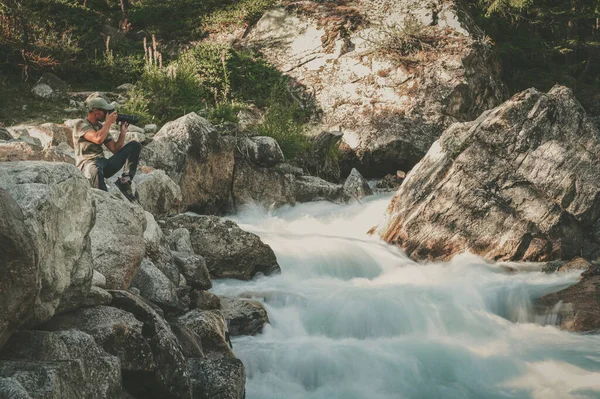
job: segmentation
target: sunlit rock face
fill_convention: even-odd
[[[401,170],[408,170],[418,162],[432,144],[451,123],[474,119],[483,111],[498,105],[505,97],[505,90],[498,77],[498,69],[491,56],[491,46],[483,33],[454,1],[382,1],[368,0],[349,6],[301,2],[289,7],[270,10],[248,33],[245,44],[258,48],[273,65],[296,81],[297,86],[292,90],[306,107],[315,106],[322,112],[318,129],[343,132],[343,175],[355,167],[366,177],[381,176]]]
[[[483,114],[476,121],[452,125],[433,145],[422,161],[411,171],[391,202],[377,232],[387,241],[400,245],[411,257],[419,259],[447,259],[458,253],[471,252],[490,259],[539,261],[572,258],[580,255],[586,258],[596,258],[599,253],[597,222],[600,218],[600,166],[597,161],[600,155],[600,133],[568,88],[557,86],[546,94],[531,88],[518,94],[500,106]]]

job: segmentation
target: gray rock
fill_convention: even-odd
[[[25,389],[19,382],[16,378],[0,378],[0,398],[5,399],[32,399],[28,392]]]
[[[221,309],[221,304],[220,300],[218,296],[210,292],[206,291],[192,290],[190,293],[190,297],[191,301],[190,305],[190,309],[209,310],[217,310]]]
[[[111,306],[98,306],[98,307],[78,309],[72,312],[56,316],[39,328],[51,331],[72,330],[70,329],[82,331],[94,337],[95,341],[107,352],[119,358],[123,371],[146,372],[154,372],[157,366],[152,350],[143,334],[143,323],[135,318],[131,313]]]
[[[38,81],[32,90],[33,94],[41,98],[45,99],[49,99],[66,98],[68,90],[68,85],[63,81],[55,75],[51,73],[44,73]]]
[[[190,233],[187,229],[183,228],[179,228],[172,231],[168,237],[168,241],[170,249],[174,251],[188,253],[194,253],[191,242],[191,238]]]
[[[0,140],[8,141],[13,139],[9,132],[5,127],[1,126],[0,127]]]
[[[146,218],[142,208],[133,204],[128,201],[124,201],[106,192],[99,190],[92,190],[92,195],[97,209],[96,222],[90,234],[91,239],[94,268],[103,274],[107,278],[106,287],[112,289],[124,289],[128,288],[132,278],[141,263],[146,251],[146,244],[144,238],[144,232],[146,228]]]
[[[205,259],[199,255],[182,252],[172,252],[176,265],[188,284],[195,289],[206,290],[212,288],[212,283]]]
[[[169,309],[177,308],[178,302],[178,298],[175,285],[148,259],[144,259],[131,282],[131,286],[139,289],[142,296],[158,305],[162,308]]]
[[[350,174],[347,178],[344,184],[343,189],[346,196],[359,200],[367,196],[373,195],[373,192],[368,183],[358,171],[354,167]]]
[[[378,228],[378,232],[386,241],[400,244],[410,256],[420,259],[447,259],[458,253],[468,251],[489,259],[504,260],[549,261],[557,259],[571,259],[576,256],[593,259],[600,255],[600,247],[594,242],[598,236],[597,224],[600,218],[600,166],[594,160],[600,156],[600,134],[570,90],[557,86],[547,94],[530,89],[518,94],[502,105],[481,115],[476,121],[451,126],[432,147],[426,156],[409,174],[395,196]]]
[[[179,317],[176,321],[179,325],[187,327],[201,338],[201,345],[206,356],[211,358],[218,357],[234,357],[228,342],[227,336],[228,334],[226,322],[221,312],[217,310],[204,311],[195,309]]]
[[[234,168],[234,154],[235,142],[221,137],[213,126],[207,121],[194,113],[190,113],[172,122],[167,123],[153,138],[152,142],[142,149],[141,159],[146,165],[162,170],[180,186],[182,194],[182,208],[202,213],[209,213],[216,214],[229,212],[233,210],[233,201],[231,195],[231,184]]]
[[[134,179],[139,200],[143,208],[157,217],[164,216],[177,213],[181,204],[182,196],[180,187],[168,176],[161,170],[155,170],[149,173],[137,173]]]
[[[290,165],[291,164],[284,163],[280,163],[273,167],[274,171],[284,174],[289,174],[295,176],[300,176],[304,175],[304,172],[302,168]]]
[[[101,273],[93,269],[92,285],[95,286],[103,288],[107,287],[106,286],[106,280],[105,276]]]
[[[118,397],[122,394],[120,362],[117,358],[108,354],[97,345],[91,336],[80,331],[70,330],[57,332],[37,331],[22,331],[12,336],[7,346],[0,354],[3,359],[33,366],[34,371],[27,366],[23,367],[4,367],[4,361],[0,361],[0,375],[16,379],[20,384],[32,397],[79,398],[102,399],[100,398]],[[51,373],[57,363],[65,363],[75,365],[75,372],[68,376],[59,374],[46,381],[43,377]]]
[[[295,179],[295,197],[298,202],[308,202],[322,200],[326,200],[334,202],[342,201],[343,197],[343,186],[338,184],[332,183],[318,177],[312,176],[302,176]]]
[[[159,127],[155,124],[149,124],[144,126],[144,132],[148,135],[152,135],[157,132],[158,128]]]
[[[252,163],[255,165],[263,167],[272,167],[284,161],[284,155],[279,145],[276,140],[270,137],[262,136],[255,136],[253,137],[240,139],[239,148],[242,155]]]
[[[73,145],[72,134],[71,130],[66,127],[52,123],[46,123],[41,125],[23,125],[13,126],[8,129],[12,133],[15,138],[22,137],[31,137],[38,140],[43,149],[47,149],[53,146],[57,146],[62,143],[69,144],[71,148]]]
[[[91,287],[92,269],[90,234],[94,221],[95,211],[89,184],[75,166],[59,163],[31,162],[0,163],[0,188],[6,190],[19,206],[23,214],[25,225],[33,238],[33,246],[37,247],[39,278],[41,288],[35,302],[33,313],[29,321],[32,325],[48,320],[59,308],[72,308],[83,301]],[[25,289],[24,294],[28,295],[31,289]]]
[[[182,348],[182,352],[186,358],[204,358],[205,356],[202,348],[201,337],[197,335],[194,331],[187,327],[176,323],[171,323],[171,328],[173,332],[177,338]]]
[[[233,197],[237,208],[247,204],[259,204],[266,208],[272,208],[295,203],[294,188],[294,176],[281,173],[272,168],[265,168],[254,165],[243,157],[237,157],[233,183]]]
[[[180,286],[180,273],[168,245],[168,242],[160,227],[156,222],[153,216],[149,212],[145,212],[146,220],[146,229],[144,233],[144,238],[146,242],[146,257],[153,262],[156,267],[176,286]]]
[[[266,275],[280,271],[275,254],[269,246],[263,243],[257,235],[242,230],[232,221],[213,216],[203,216],[191,214],[182,214],[166,219],[165,228],[171,231],[183,227],[190,231],[192,244],[195,253],[203,257],[212,277],[217,278],[235,278],[245,280],[251,279],[257,273],[262,273]]]
[[[221,309],[222,314],[229,323],[229,331],[231,336],[246,335],[255,335],[261,333],[265,324],[269,322],[268,316],[266,311],[261,303],[254,300],[240,299],[224,297],[220,297]]]
[[[233,358],[224,358],[210,359],[193,358],[188,360],[188,363],[192,377],[193,399],[213,398],[226,399],[241,399],[245,398],[245,382],[246,378],[244,365],[239,359]]]
[[[157,367],[155,373],[151,376],[131,376],[128,385],[128,390],[138,397],[159,398],[177,398],[186,399],[191,398],[191,388],[190,375],[182,348],[177,338],[173,333],[169,325],[155,309],[141,298],[126,291],[111,291],[113,298],[113,305],[132,313],[144,323],[144,334],[152,350]],[[141,386],[139,382],[146,382]]]
[[[92,286],[90,290],[85,297],[82,302],[72,309],[61,309],[61,312],[69,311],[79,307],[93,307],[102,305],[106,305],[110,304],[112,300],[112,296],[105,290],[101,288],[96,286]]]
[[[10,335],[25,322],[33,308],[38,291],[39,274],[38,267],[38,248],[25,223],[23,214],[19,206],[6,190],[0,189],[0,249],[0,304],[0,348],[2,348]]]

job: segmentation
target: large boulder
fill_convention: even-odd
[[[133,180],[136,185],[136,191],[138,195],[140,203],[144,209],[157,217],[170,215],[178,212],[182,199],[181,189],[163,170],[154,170],[149,173],[137,173]]]
[[[108,354],[98,346],[91,336],[76,330],[54,332],[40,331],[22,331],[12,336],[7,346],[0,354],[0,376],[15,378],[32,398],[53,398],[72,399],[87,398],[92,399],[121,398],[123,394],[121,387],[121,372],[119,359]],[[68,364],[67,373],[54,373],[56,364]]]
[[[216,214],[229,212],[233,210],[233,203],[231,193],[231,184],[235,164],[234,157],[235,140],[227,140],[219,135],[215,128],[206,120],[194,113],[190,113],[163,126],[159,132],[153,137],[153,141],[142,150],[141,159],[147,165],[163,171],[180,186],[182,195],[182,208],[201,213],[211,213]]]
[[[492,46],[458,1],[437,0],[426,2],[364,0],[350,6],[311,1],[294,3],[292,7],[280,7],[267,12],[245,37],[245,43],[258,48],[268,61],[311,93],[296,93],[297,100],[305,107],[318,106],[323,112],[321,130],[344,132],[343,150],[345,173],[355,166],[367,177],[384,175],[400,169],[407,170],[416,163],[447,127],[456,122],[471,120],[503,100],[505,90],[499,80],[499,71],[493,56]]]
[[[231,336],[246,335],[255,335],[261,333],[265,324],[269,322],[267,313],[263,305],[258,301],[253,300],[224,297],[220,297],[221,311],[226,320],[229,322],[229,331]]]
[[[458,253],[471,252],[489,259],[506,260],[547,261],[557,259],[570,259],[580,254],[586,258],[595,258],[600,254],[598,222],[600,217],[600,166],[596,161],[600,155],[600,133],[567,87],[555,87],[547,94],[530,89],[518,94],[502,105],[483,114],[473,122],[456,124],[449,128],[432,147],[422,161],[411,171],[393,199],[377,232],[387,241],[401,245],[410,256],[420,259],[447,259]]]
[[[535,301],[535,308],[537,313],[544,324],[555,324],[569,331],[595,333],[600,332],[600,267],[596,266],[584,272],[580,281],[574,285],[558,292],[546,295]]]
[[[38,268],[38,249],[34,240],[27,228],[22,211],[10,194],[0,188],[0,249],[0,301],[1,305],[0,310],[0,348],[2,348],[10,335],[23,324],[33,308],[34,302],[38,292],[39,273]]]
[[[353,168],[350,174],[347,178],[344,184],[343,189],[346,196],[359,200],[367,196],[373,195],[373,191],[367,182],[357,169]]]
[[[44,73],[33,88],[32,93],[36,96],[48,100],[53,99],[66,98],[69,88],[67,84],[55,75],[51,73]]]
[[[207,290],[212,288],[212,283],[205,259],[201,256],[193,253],[181,252],[174,251],[172,253],[176,265],[188,284],[193,288],[201,290]]]
[[[6,190],[19,206],[24,217],[24,224],[33,238],[33,246],[38,249],[40,289],[30,321],[32,325],[48,320],[57,310],[73,308],[84,301],[91,287],[92,273],[92,265],[90,233],[95,221],[95,208],[89,183],[75,166],[61,163],[33,162],[0,163],[0,188]],[[26,289],[24,293],[31,292]]]
[[[156,267],[176,286],[180,286],[180,273],[170,249],[169,244],[160,227],[150,212],[145,212],[146,220],[146,229],[144,233],[144,239],[146,243],[146,258],[153,262]]]
[[[297,201],[302,202],[308,202],[322,200],[326,200],[334,202],[341,202],[344,198],[343,185],[332,183],[316,176],[299,176],[294,180],[295,190],[295,196]]]
[[[106,277],[106,287],[112,289],[127,289],[146,252],[146,244],[144,238],[144,234],[146,227],[146,217],[143,209],[139,206],[123,200],[101,190],[94,190],[92,195],[97,209],[96,223],[90,234],[92,245],[93,267]]]
[[[212,277],[217,278],[235,278],[249,281],[257,272],[267,275],[281,271],[274,253],[269,246],[263,243],[257,235],[241,230],[235,222],[214,216],[204,216],[187,213],[165,219],[165,229],[172,231],[179,228],[185,228],[190,231],[192,245],[195,253],[202,256],[205,260]]]

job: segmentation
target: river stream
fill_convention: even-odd
[[[222,295],[249,297],[260,300],[268,311],[270,322],[261,334],[253,337],[238,337],[233,340],[234,352],[245,363],[247,378],[247,399],[373,399],[532,398],[537,399],[600,398],[600,336],[569,333],[545,324],[532,313],[532,299],[568,286],[577,281],[578,273],[545,275],[536,265],[510,264],[519,271],[509,274],[503,264],[491,264],[473,255],[461,255],[446,263],[417,264],[399,249],[365,233],[380,220],[391,196],[374,196],[349,206],[320,202],[281,208],[270,212],[249,208],[232,218],[244,229],[258,234],[275,252],[282,270],[281,276],[257,278],[250,282],[227,280],[216,282],[212,292]]]

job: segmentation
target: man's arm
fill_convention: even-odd
[[[121,125],[120,134],[118,139],[116,142],[112,140],[108,142],[105,143],[105,146],[114,154],[120,150],[124,145],[124,143],[129,124],[127,122],[123,122]]]
[[[106,116],[106,120],[102,128],[97,131],[91,130],[87,131],[83,136],[86,140],[96,144],[101,144],[105,141],[109,134],[110,128],[115,121],[116,121],[117,115],[116,113],[111,113]]]

